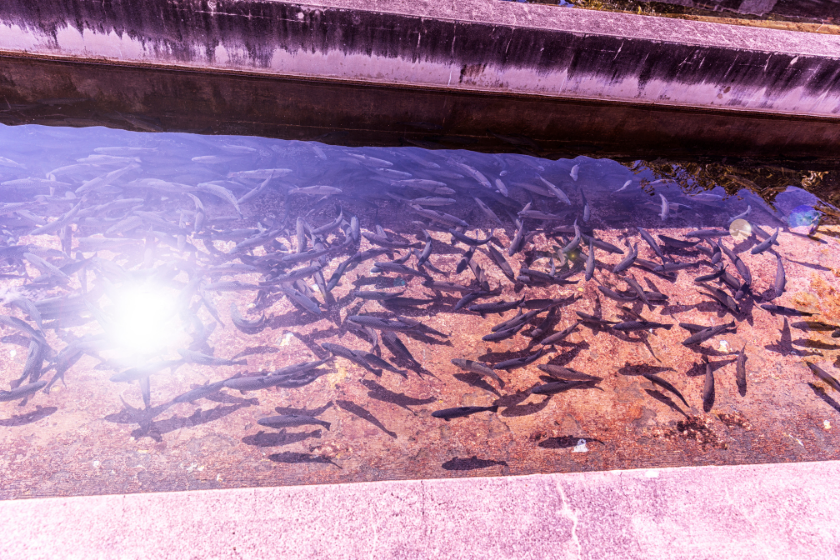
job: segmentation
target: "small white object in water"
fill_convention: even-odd
[[[288,346],[293,336],[293,333],[287,332],[279,339],[279,345],[282,346]]]
[[[579,439],[576,446],[572,449],[573,454],[574,453],[585,453],[589,451],[589,450],[586,444],[586,439]]]
[[[831,429],[831,425],[830,421],[826,420],[823,421],[823,426],[825,430],[829,430]]]
[[[658,478],[660,473],[656,470],[650,470],[646,471],[645,476],[648,478]]]
[[[17,355],[17,351],[15,349],[11,349],[9,353],[11,358],[13,358]]]
[[[746,220],[740,218],[735,220],[730,224],[729,229],[731,235],[737,241],[741,241],[747,239],[752,233],[752,225]]]
[[[721,352],[730,352],[730,346],[727,340],[722,340],[720,341],[719,342],[719,346],[718,351]]]
[[[99,468],[101,464],[100,461],[96,460],[95,460],[92,462],[92,466],[95,468]]]
[[[570,175],[574,181],[578,181],[579,164],[576,164],[571,170]]]

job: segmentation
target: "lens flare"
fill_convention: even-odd
[[[789,226],[795,228],[797,227],[810,226],[819,218],[820,212],[808,205],[801,205],[794,208],[789,215]]]
[[[141,354],[150,354],[159,352],[175,342],[178,330],[175,319],[175,297],[159,286],[135,285],[121,287],[115,302],[113,335],[117,344],[126,351]]]

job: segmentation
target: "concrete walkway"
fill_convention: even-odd
[[[483,559],[574,558],[663,558],[720,559],[761,558],[800,559],[840,558],[840,492],[837,487],[840,462],[690,468],[376,483],[12,501],[0,503],[0,558],[66,558],[210,559],[215,558],[479,558]]]

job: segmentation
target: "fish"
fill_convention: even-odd
[[[198,352],[193,351],[186,349],[178,349],[177,351],[187,363],[192,363],[209,366],[222,366],[243,365],[247,365],[247,360],[243,359],[239,360],[230,360],[211,356]]]
[[[571,205],[571,201],[565,193],[558,187],[552,183],[540,176],[537,176],[546,186],[553,195],[561,202],[568,205]]]
[[[742,397],[746,395],[747,388],[746,367],[747,356],[745,351],[746,343],[739,352],[736,364],[736,383],[739,393]]]
[[[420,323],[409,323],[399,320],[380,319],[375,317],[362,315],[355,315],[347,318],[347,321],[380,330],[395,331],[406,331],[418,329],[421,325]]]
[[[633,246],[628,248],[628,252],[625,258],[613,267],[612,272],[613,274],[617,274],[625,270],[631,266],[637,258],[638,254],[637,247],[639,246],[635,243]]]
[[[514,282],[515,276],[513,270],[510,265],[501,253],[492,245],[487,245],[487,249],[491,259],[507,278]]]
[[[446,213],[434,211],[430,209],[426,209],[414,204],[410,204],[409,207],[416,213],[433,221],[435,221],[451,227],[469,227],[469,224],[461,219]]]
[[[575,311],[579,318],[579,322],[591,325],[595,325],[601,327],[608,327],[614,324],[618,324],[618,321],[610,321],[599,318],[582,312]]]
[[[231,301],[231,319],[235,326],[236,326],[240,329],[248,330],[261,328],[265,324],[266,320],[265,314],[262,314],[258,319],[247,321],[240,313],[235,303]]]
[[[706,285],[706,290],[700,290],[701,293],[711,296],[714,299],[724,307],[734,314],[739,315],[741,311],[734,299],[725,292],[719,289],[707,286]]]
[[[498,408],[498,404],[491,406],[485,407],[471,406],[459,407],[444,409],[432,412],[433,417],[444,419],[447,423],[450,419],[468,416],[476,413],[488,411],[491,412],[497,412]]]
[[[274,428],[280,428],[297,427],[307,425],[319,425],[324,427],[329,430],[332,423],[309,416],[288,414],[290,415],[283,415],[260,418],[257,423],[262,426]]]
[[[493,365],[493,369],[498,370],[509,370],[524,367],[532,363],[538,359],[543,355],[544,349],[541,349],[530,355],[501,362]]]
[[[752,285],[752,277],[749,269],[743,261],[735,253],[719,242],[717,244],[721,249],[733,263],[747,286]]]
[[[504,225],[502,221],[496,213],[483,201],[479,198],[473,197],[474,200],[481,211],[490,219],[494,221],[499,225],[503,227]]]
[[[42,379],[25,385],[22,385],[9,391],[0,390],[0,402],[7,402],[22,399],[29,399],[27,398],[43,388],[48,384],[47,381]]]
[[[770,304],[761,304],[760,307],[765,310],[775,315],[776,314],[790,316],[795,316],[810,317],[817,314],[799,310],[792,308]]]
[[[750,253],[754,255],[762,253],[770,248],[775,243],[777,238],[780,231],[780,228],[777,227],[775,232],[769,237],[764,241],[756,245],[751,249]]]
[[[668,200],[660,193],[659,195],[661,199],[661,203],[659,216],[661,220],[665,221],[669,216],[669,212],[670,206]]]
[[[777,268],[775,277],[774,288],[774,298],[779,298],[784,293],[786,282],[786,277],[784,268],[781,257],[776,253],[777,264]]]
[[[567,381],[601,382],[603,378],[582,373],[560,366],[548,364],[536,366],[541,370],[548,374],[552,377]]]
[[[110,377],[110,381],[115,382],[126,382],[139,381],[157,373],[164,369],[171,368],[173,370],[184,361],[180,360],[164,360],[142,366],[131,368]]]
[[[431,278],[427,273],[416,270],[401,264],[390,262],[375,262],[376,269],[386,272],[401,274],[412,276],[418,276],[427,278]]]
[[[645,378],[669,391],[675,395],[687,406],[689,406],[686,400],[683,396],[672,384],[658,376],[654,374],[642,374]]]
[[[218,392],[226,385],[224,380],[212,384],[208,382],[198,387],[180,395],[172,399],[172,403],[194,402],[195,401]]]
[[[466,309],[483,315],[487,313],[495,313],[500,314],[512,309],[519,307],[524,301],[524,295],[521,299],[513,301],[501,301],[493,302],[471,306]]]
[[[454,229],[449,228],[448,232],[455,238],[459,241],[468,245],[473,246],[478,246],[486,244],[492,239],[492,235],[483,240],[474,239],[467,236],[461,233]]]
[[[805,362],[806,364],[811,370],[813,374],[832,388],[837,391],[840,391],[840,382],[824,370],[815,364],[811,362]]]
[[[715,387],[714,376],[712,366],[707,360],[705,366],[705,371],[704,384],[702,396],[704,412],[709,413],[714,403],[715,397]]]
[[[712,273],[694,278],[694,283],[701,283],[711,281],[719,278],[724,275],[726,271],[726,267],[722,267],[713,273]]]
[[[520,220],[521,221],[517,221],[517,230],[515,234],[514,238],[511,242],[508,251],[508,255],[512,256],[518,252],[523,248],[525,241],[525,236],[524,221]]]
[[[701,343],[720,334],[729,329],[736,328],[735,321],[726,324],[708,327],[693,334],[682,342],[683,345],[688,346]],[[680,326],[688,329],[685,323],[680,323]]]
[[[560,381],[556,382],[551,382],[531,388],[529,393],[538,394],[552,395],[557,393],[566,391],[571,389],[587,387],[593,387],[593,381]]]
[[[647,243],[660,259],[664,262],[665,258],[658,244],[654,239],[651,234],[641,227],[635,228],[638,230],[643,240]]]
[[[648,330],[662,328],[668,330],[674,325],[648,321],[626,321],[613,325],[611,329],[619,331],[627,331],[629,332],[641,330]]]
[[[594,273],[595,263],[595,258],[592,237],[588,241],[588,252],[586,265],[585,272],[585,280],[588,281],[592,279]]]
[[[684,234],[684,237],[697,238],[701,240],[705,239],[709,239],[725,237],[731,234],[728,230],[710,229],[698,229]]]
[[[563,340],[570,334],[575,331],[577,327],[580,323],[576,321],[576,322],[571,325],[565,329],[559,332],[553,334],[547,337],[540,342],[541,345],[546,346],[550,345],[555,344]]]
[[[335,187],[323,185],[315,185],[316,186],[290,188],[287,192],[287,195],[292,195],[301,194],[309,196],[324,196],[337,195],[343,193],[342,189]]]
[[[481,340],[488,341],[499,341],[504,340],[515,336],[523,327],[524,329],[525,323],[515,325],[505,330],[500,330],[484,336]]]
[[[597,288],[599,291],[609,298],[621,302],[632,302],[637,300],[638,296],[623,295],[602,285],[598,285]]]
[[[660,234],[658,236],[665,246],[680,249],[686,249],[691,248],[696,246],[701,241],[684,241],[673,238]]]
[[[581,231],[578,225],[576,219],[573,228],[574,227],[575,231],[575,235],[566,246],[561,249],[564,254],[568,254],[578,248],[581,240]]]
[[[501,388],[505,386],[504,382],[492,368],[483,363],[461,358],[451,359],[451,363],[463,370],[483,376],[491,378],[497,382]]]

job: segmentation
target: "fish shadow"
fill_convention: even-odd
[[[473,373],[459,373],[452,376],[462,382],[474,387],[479,388],[492,393],[500,397],[502,397],[498,390],[488,383],[484,379],[481,375]]]
[[[376,382],[371,380],[364,379],[359,382],[369,390],[368,395],[371,398],[399,406],[414,414],[414,411],[408,406],[418,406],[433,403],[436,399],[433,397],[422,399],[413,398],[401,393],[392,392]]]
[[[208,410],[198,409],[191,415],[186,417],[180,416],[174,416],[170,418],[158,421],[152,421],[145,425],[141,425],[138,429],[133,430],[131,434],[135,439],[139,439],[145,436],[153,439],[158,442],[162,441],[162,436],[168,433],[184,428],[193,427],[211,422],[220,419],[241,409],[252,405],[249,403],[240,403],[229,406],[219,406]]]
[[[311,438],[321,439],[322,430],[318,429],[311,432],[297,432],[289,433],[284,429],[276,433],[267,433],[261,430],[257,434],[246,436],[241,440],[244,444],[263,448],[266,447],[277,447],[299,442]]]
[[[548,395],[543,400],[539,402],[521,405],[508,406],[499,414],[504,417],[521,417],[536,414],[547,407],[552,396]]]
[[[35,410],[27,413],[12,416],[6,419],[0,419],[0,426],[11,427],[21,426],[37,422],[55,413],[59,409],[56,407],[42,407],[38,405]]]
[[[831,269],[818,264],[802,262],[791,259],[786,259],[790,262],[809,268],[820,271],[826,272],[830,272]]]
[[[663,393],[657,390],[653,389],[645,389],[645,392],[650,396],[660,402],[664,404],[673,410],[683,415],[688,419],[688,415],[669,397]]]
[[[318,455],[304,453],[290,452],[283,452],[281,453],[272,454],[267,456],[268,459],[273,462],[291,464],[303,464],[307,463],[312,464],[328,464],[340,469],[342,468],[330,459],[330,458]]]
[[[280,350],[272,346],[256,346],[245,349],[230,359],[236,360],[242,357],[253,355],[259,355],[263,354],[276,353]]]
[[[486,459],[480,459],[475,456],[467,458],[461,458],[455,457],[446,462],[441,465],[443,469],[451,471],[465,471],[481,469],[496,466],[502,466],[506,467],[509,465],[504,461],[498,461]]]
[[[827,394],[823,388],[808,382],[808,385],[817,396],[838,412],[840,412],[840,404]]]
[[[706,370],[706,362],[699,362],[692,365],[690,369],[685,372],[688,377],[694,377],[705,376]],[[713,373],[722,368],[737,361],[737,358],[728,361],[708,362],[712,367],[712,371]]]
[[[391,437],[397,439],[397,434],[389,430],[374,416],[364,408],[351,401],[343,400],[337,400],[336,403],[340,408],[367,421],[375,426]]]

